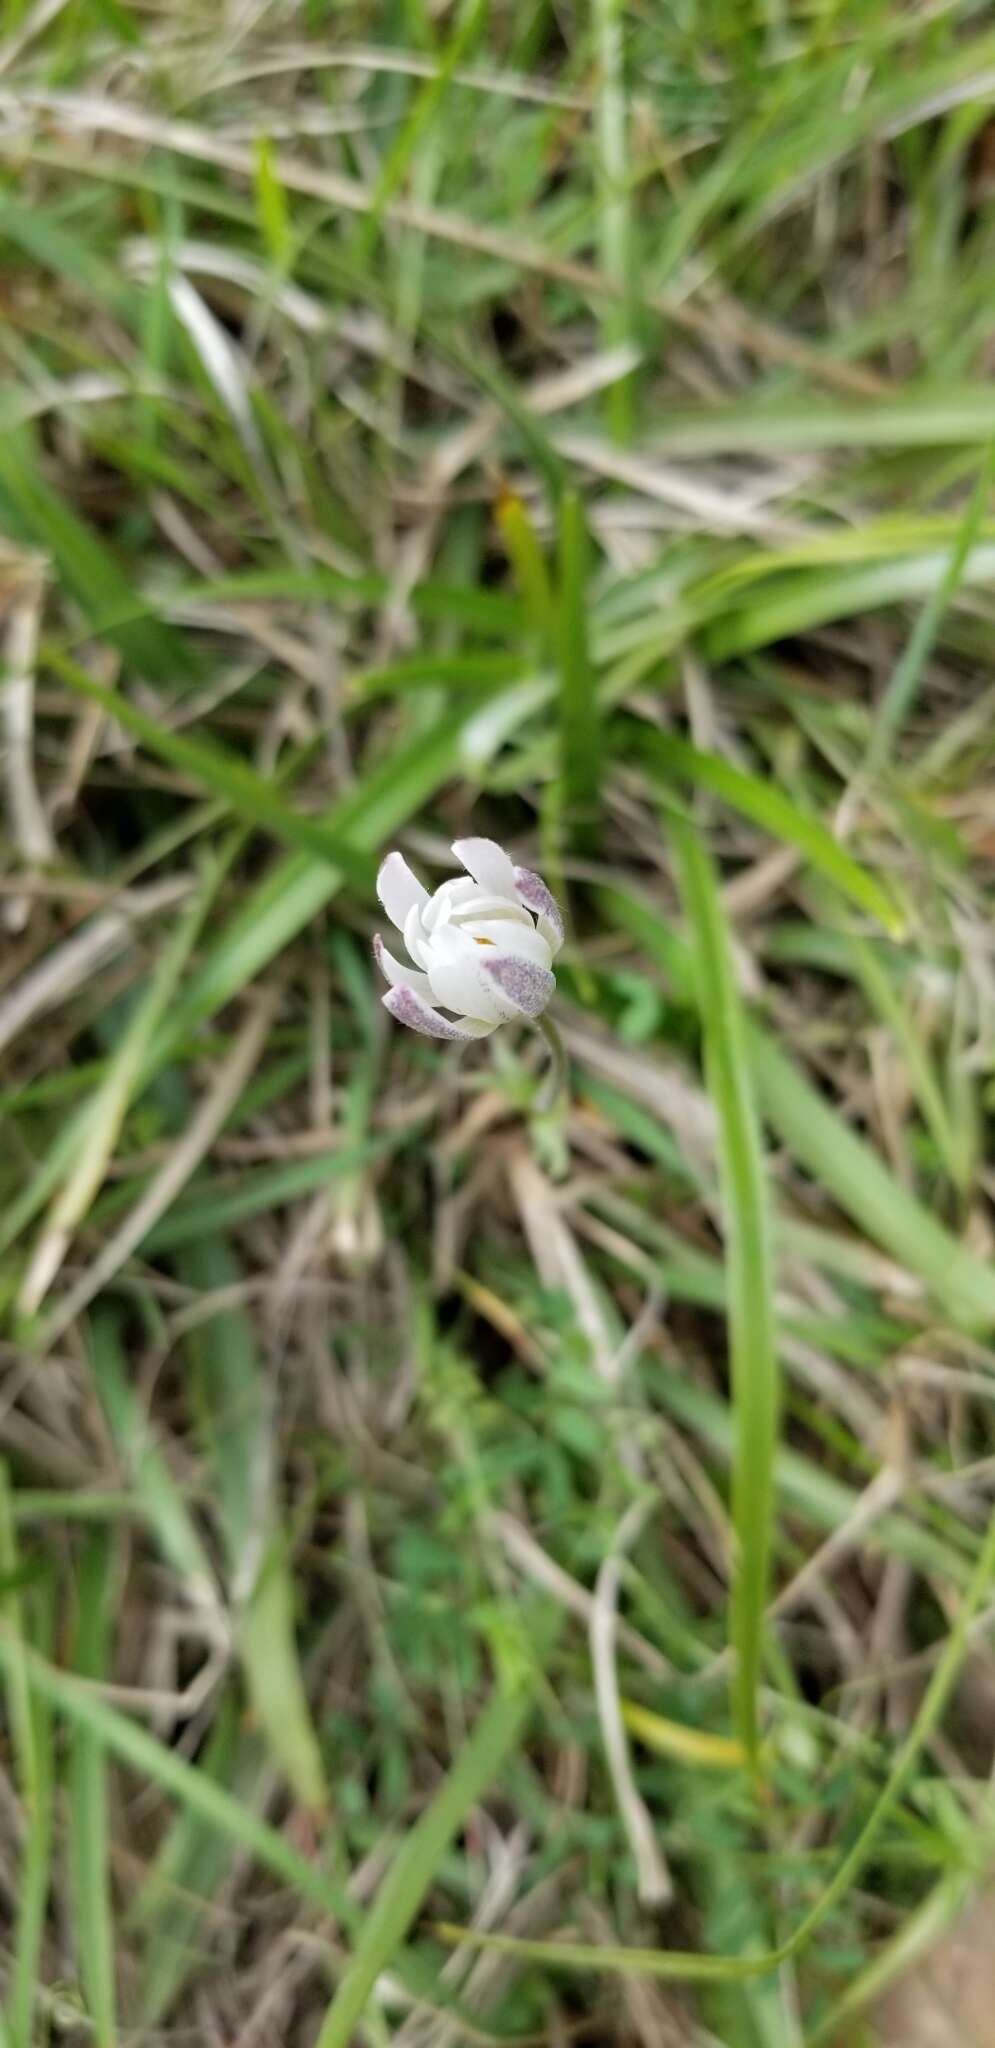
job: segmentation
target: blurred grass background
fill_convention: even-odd
[[[985,1145],[995,1066],[993,927],[995,28],[974,0],[694,0],[220,1],[0,0],[0,609],[3,757],[0,1246],[1,2041],[449,2048],[458,2042],[774,2048],[882,2042],[875,2001],[976,1892],[992,1862],[993,1179]],[[511,1028],[459,1058],[390,1024],[370,957],[376,858],[398,843],[431,883],[468,832],[492,835],[548,877],[569,917],[555,1012],[571,1058],[568,1104],[542,1109],[543,1046]]]

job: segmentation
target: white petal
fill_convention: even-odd
[[[378,896],[389,919],[398,929],[403,931],[408,913],[414,907],[423,908],[428,902],[428,892],[413,873],[402,855],[396,850],[387,855],[380,868],[376,883]]]
[[[477,942],[483,942],[485,947],[495,947],[501,954],[527,959],[546,969],[551,966],[551,951],[546,939],[528,918],[524,923],[509,919],[485,919],[463,925],[461,929]]]
[[[509,856],[497,843],[485,838],[471,838],[454,842],[452,851],[482,889],[488,893],[516,902],[518,901],[514,865]]]
[[[411,988],[397,987],[389,990],[383,998],[384,1007],[400,1022],[423,1035],[454,1041],[468,1041],[488,1035],[494,1027],[469,1018],[454,1020],[444,1017],[426,1003]]]
[[[447,922],[456,911],[467,902],[475,899],[479,893],[477,886],[469,875],[463,875],[452,877],[440,884],[433,894],[424,912],[424,921],[427,930],[434,930],[441,922]]]
[[[426,937],[424,923],[425,912],[415,903],[408,912],[403,927],[404,942],[411,959],[421,966],[426,966]]]
[[[480,963],[487,948],[478,948],[467,934],[452,926],[443,926],[435,933],[426,949],[425,959],[434,999],[445,1006],[494,1025],[506,1014],[491,984],[484,977]]]
[[[523,905],[517,902],[513,903],[504,897],[487,894],[470,881],[471,895],[451,908],[451,921],[455,924],[464,924],[471,919],[475,921],[482,918],[500,918],[512,923],[525,924],[532,928],[533,919]]]
[[[394,987],[407,987],[429,1004],[432,999],[431,985],[427,975],[395,959],[385,946],[378,933],[372,941],[377,964],[385,979]]]
[[[558,905],[543,879],[538,874],[520,867],[514,871],[519,899],[535,914],[539,930],[547,940],[551,951],[554,956],[563,944],[564,936],[563,920]]]
[[[495,989],[499,1001],[506,1005],[504,1013],[507,1017],[536,1017],[546,1008],[555,991],[555,978],[551,971],[530,961],[485,949],[483,956],[484,970]]]

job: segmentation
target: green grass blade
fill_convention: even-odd
[[[92,1731],[78,1727],[73,1736],[69,1770],[70,1863],[75,1911],[75,1929],[87,2014],[96,2048],[114,2048],[117,2039],[113,1925],[110,1886],[108,1791],[105,1751]],[[108,1649],[112,1558],[106,1531],[94,1531],[85,1544],[79,1567],[76,1667],[81,1677],[96,1681],[105,1677]]]
[[[183,1809],[175,1817],[129,1910],[128,1923],[142,1934],[142,1954],[136,1998],[137,2016],[145,2028],[159,2027],[191,1974],[210,1959],[210,1938],[205,1922],[210,1903],[218,1894],[237,1851],[236,1845],[196,1813]],[[255,1740],[240,1731],[241,1705],[233,1688],[220,1699],[208,1743],[198,1760],[198,1770],[245,1804],[251,1804],[252,1788],[260,1773],[260,1758]]]
[[[320,1747],[308,1703],[298,1655],[295,1586],[292,1564],[281,1531],[274,1529],[238,1618],[237,1639],[255,1716],[275,1756],[279,1759],[298,1801],[312,1813],[321,1815],[328,1807],[328,1793]]]
[[[600,776],[598,711],[588,641],[587,606],[588,555],[587,527],[582,502],[575,490],[565,490],[559,506],[560,749],[563,796],[568,831],[578,846],[591,846],[598,814]]]
[[[284,599],[317,606],[362,609],[389,601],[391,594],[390,578],[380,575],[347,575],[318,566],[303,570],[283,562],[277,566],[241,570],[230,575],[180,584],[173,598],[177,605]],[[427,623],[440,623],[465,630],[473,639],[496,637],[503,639],[521,629],[523,605],[513,594],[467,584],[428,581],[414,585],[408,600],[413,614]]]
[[[749,402],[687,409],[658,420],[654,440],[657,450],[668,457],[699,457],[736,453],[764,453],[841,448],[930,448],[961,445],[975,448],[995,434],[995,394],[989,384],[942,387],[926,384],[870,399],[841,404],[814,397],[773,402]]]
[[[503,543],[529,614],[542,644],[549,652],[555,648],[557,633],[556,610],[545,554],[525,503],[514,491],[506,487],[500,493],[496,509],[496,517]]]
[[[32,1257],[18,1303],[23,1313],[34,1314],[69,1251],[74,1231],[88,1212],[102,1182],[139,1080],[151,1041],[171,1003],[212,900],[229,862],[223,859],[209,867],[191,905],[186,910],[159,956],[148,988],[107,1061],[103,1079],[85,1108],[85,1135],[48,1216]]]
[[[812,1177],[867,1234],[921,1279],[935,1299],[944,1304],[957,1327],[995,1329],[995,1274],[988,1263],[971,1253],[899,1182],[869,1144],[859,1137],[759,1024],[750,1019],[749,1040],[763,1114],[773,1130]],[[683,1003],[695,1001],[692,954],[665,928],[656,912],[626,890],[598,890],[598,894],[617,922],[627,929],[676,988]]]
[[[620,750],[638,760],[650,780],[667,795],[676,778],[708,790],[782,842],[794,846],[836,889],[892,933],[901,929],[901,914],[883,887],[844,849],[817,817],[801,809],[778,786],[741,770],[719,756],[703,751],[678,736],[661,733],[633,719],[617,720],[614,730]]]
[[[196,675],[199,668],[185,639],[171,626],[153,616],[151,608],[139,602],[121,568],[90,527],[77,517],[66,501],[52,490],[43,476],[27,433],[0,426],[0,518],[8,530],[49,552],[95,633],[115,644],[132,669],[173,690],[178,682]]]
[[[444,344],[445,352],[475,384],[488,393],[511,427],[524,455],[544,482],[551,505],[557,506],[567,484],[567,467],[545,427],[538,411],[525,400],[515,379],[500,368],[492,357],[468,346],[451,331]]]
[[[0,1460],[0,1627],[9,1656],[3,1665],[17,1786],[21,1801],[24,1831],[20,1865],[5,2018],[9,2048],[33,2048],[38,2037],[36,2025],[40,1962],[50,1887],[53,1838],[54,1758],[51,1716],[46,1702],[35,1695],[28,1665],[34,1653],[28,1643],[29,1598],[21,1598],[22,1564],[17,1544],[7,1466]],[[49,1634],[51,1623],[50,1586],[35,1589],[44,1596],[43,1635]]]
[[[46,1153],[0,1218],[0,1251],[7,1250],[39,1213],[72,1168],[85,1141],[93,1114],[93,1095],[86,1094],[56,1131]]]
[[[736,1659],[734,1698],[738,1730],[747,1755],[756,1768],[760,1741],[758,1703],[771,1555],[775,1456],[780,1398],[773,1311],[774,1275],[767,1183],[745,1023],[735,979],[730,940],[712,864],[693,825],[673,814],[669,820],[689,923],[710,1089],[720,1123],[720,1162],[726,1254],[729,1343],[736,1439],[732,1491],[736,1554],[731,1633]]]
[[[275,1501],[272,1476],[273,1421],[250,1318],[242,1309],[228,1307],[194,1326],[186,1337],[201,1423],[210,1456],[228,1562],[228,1575],[241,1658],[253,1707],[274,1754],[301,1804],[320,1811],[327,1805],[327,1790],[319,1745],[309,1710],[295,1641],[293,1588]],[[177,1271],[185,1284],[205,1295],[234,1288],[241,1274],[223,1238],[207,1235],[187,1246],[177,1257]]]
[[[309,1903],[329,1915],[349,1921],[352,1909],[339,1884],[319,1863],[303,1856],[283,1833],[269,1825],[223,1786],[96,1695],[81,1682],[17,1640],[8,1623],[0,1627],[0,1670],[8,1680],[19,1668],[32,1695],[50,1704],[75,1727],[87,1729],[146,1785],[153,1784],[216,1829]]]
[[[955,1186],[965,1191],[970,1183],[973,1161],[969,1147],[964,1143],[964,1132],[973,1129],[973,1119],[968,1113],[958,1126],[945,1100],[929,1051],[919,1034],[912,1014],[874,947],[853,934],[848,941],[855,968],[855,977],[863,986],[869,1002],[892,1033],[906,1063],[908,1077],[922,1115],[947,1174]],[[970,1088],[970,1076],[964,1076],[965,1090]]]
[[[48,663],[74,691],[96,704],[156,754],[231,806],[236,815],[247,823],[265,828],[279,839],[341,869],[348,878],[364,890],[372,886],[373,866],[334,826],[296,812],[281,795],[276,784],[213,740],[199,739],[161,724],[118,691],[99,683],[65,655],[50,647],[47,652]]]
[[[212,1604],[216,1598],[214,1574],[206,1552],[173,1476],[153,1437],[139,1395],[128,1374],[122,1338],[122,1316],[116,1305],[98,1300],[88,1320],[87,1349],[90,1366],[116,1450],[133,1482],[134,1504],[153,1533],[165,1559],[181,1579],[192,1601]]]
[[[895,739],[917,695],[924,666],[934,645],[943,616],[960,583],[968,559],[976,543],[988,507],[995,470],[995,438],[990,443],[952,545],[946,570],[929,594],[877,710],[865,761],[866,772],[878,775],[889,758]]]
[[[750,1034],[751,1054],[765,1116],[798,1161],[859,1225],[912,1273],[917,1274],[957,1327],[980,1330],[995,1330],[995,1271],[951,1235],[888,1169],[873,1148],[858,1136],[766,1033],[754,1028]]]
[[[402,184],[420,140],[426,137],[442,107],[453,74],[477,41],[487,13],[487,0],[462,0],[448,42],[439,53],[432,73],[419,90],[412,108],[389,149],[370,197],[369,211],[355,232],[353,260],[360,270],[368,269],[382,226],[384,211]]]
[[[30,1690],[23,1656],[24,1622],[19,1587],[22,1565],[15,1532],[10,1481],[6,1461],[0,1461],[0,1613],[11,1635],[12,1653],[5,1670],[7,1718],[19,1781],[29,1801],[32,1797],[37,1768],[34,1754],[35,1742]]]
[[[864,561],[844,570],[823,569],[773,575],[739,604],[731,607],[702,628],[702,642],[709,659],[720,662],[838,620],[847,620],[906,601],[921,602],[924,594],[941,588],[950,566],[950,548],[906,552],[892,560]],[[995,544],[981,541],[967,552],[958,577],[963,586],[990,587],[995,580]]]
[[[623,0],[593,0],[593,20],[599,73],[596,114],[600,200],[598,215],[601,265],[605,275],[613,281],[618,296],[608,301],[602,316],[602,334],[605,348],[635,344],[635,315],[633,243],[634,226],[630,198],[631,171],[629,158],[627,106],[624,82],[623,33]],[[629,371],[609,387],[606,404],[609,425],[616,439],[623,443],[632,439],[634,376]]]
[[[70,1523],[125,1519],[133,1517],[135,1510],[134,1499],[129,1492],[98,1489],[80,1491],[70,1490],[25,1488],[19,1489],[12,1503],[14,1522],[18,1527],[64,1519]]]
[[[906,1978],[922,1962],[928,1970],[928,1952],[953,1928],[969,1903],[978,1875],[969,1861],[962,1865],[945,1871],[931,1891],[901,1921],[896,1931],[879,1946],[828,2011],[807,2035],[806,2048],[819,2048],[819,2043],[842,2041],[844,2024],[851,2025],[855,2016],[880,1999],[890,1987]]]
[[[51,1718],[44,1703],[33,1702],[36,1769],[33,1797],[26,1811],[26,1832],[20,1873],[13,1962],[7,2017],[12,2048],[33,2048],[38,2038],[36,2024],[40,1965],[51,1884],[54,1818],[54,1765]]]
[[[437,688],[442,685],[459,692],[480,691],[490,694],[522,679],[530,665],[520,652],[482,651],[469,650],[452,655],[433,653],[415,655],[359,671],[350,678],[350,697],[358,703],[374,697],[400,695],[414,688]],[[509,556],[522,580],[521,568],[505,531],[505,504],[519,505],[519,500],[502,495],[496,514]],[[538,607],[548,629],[552,615],[552,598],[547,575],[543,594]],[[538,564],[545,575],[545,563],[540,551]],[[538,538],[528,528],[538,549]]]
[[[514,1689],[502,1688],[495,1693],[435,1797],[403,1841],[367,1915],[318,2037],[316,2048],[350,2048],[377,1981],[400,1946],[434,1880],[443,1857],[457,1830],[498,1773],[505,1757],[521,1731],[531,1701],[525,1684]]]
[[[256,145],[254,188],[261,237],[266,246],[270,261],[278,273],[289,272],[293,259],[293,234],[286,192],[280,181],[275,167],[272,143],[266,136],[259,138]]]
[[[144,1241],[143,1250],[150,1254],[173,1251],[241,1221],[267,1212],[355,1173],[368,1163],[400,1149],[401,1134],[379,1137],[361,1146],[334,1149],[280,1165],[246,1172],[233,1187],[228,1179],[218,1184],[202,1183],[186,1198],[179,1201]],[[415,1134],[405,1133],[409,1141]]]

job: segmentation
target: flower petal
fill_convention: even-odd
[[[555,977],[551,971],[531,961],[508,954],[491,954],[489,948],[482,956],[483,971],[493,983],[500,1002],[507,1006],[504,1013],[508,1017],[536,1017],[546,1008],[555,990]]]
[[[408,987],[393,987],[383,998],[384,1007],[401,1023],[423,1035],[445,1040],[465,1042],[488,1035],[495,1026],[470,1019],[453,1020],[443,1016]]]
[[[561,913],[553,895],[540,875],[519,866],[514,870],[518,897],[535,914],[539,930],[546,939],[554,956],[562,945],[564,938],[564,928]]]
[[[477,886],[469,875],[448,878],[436,888],[425,907],[423,920],[426,931],[432,932],[441,923],[448,922],[456,909],[461,905],[476,898],[479,893]]]
[[[398,929],[403,931],[406,917],[413,907],[423,908],[428,902],[428,893],[409,867],[403,856],[396,850],[387,855],[379,870],[376,887],[379,898],[389,919]]]
[[[494,841],[484,838],[469,838],[453,843],[452,851],[483,891],[514,902],[518,901],[514,866],[508,854]]]
[[[493,1026],[505,1016],[496,992],[483,973],[481,963],[485,953],[492,949],[478,947],[468,933],[447,924],[433,934],[424,954],[434,999],[445,1006]]]
[[[465,925],[468,920],[476,921],[482,918],[500,918],[508,924],[527,925],[534,929],[534,921],[528,910],[518,901],[513,902],[506,898],[485,893],[467,878],[471,893],[468,898],[458,903],[451,901],[450,920],[457,925]]]
[[[394,987],[407,987],[429,1004],[432,999],[432,990],[428,975],[395,959],[385,946],[381,937],[378,933],[373,939],[373,949],[377,965],[386,980]]]
[[[495,947],[502,955],[525,958],[544,968],[549,968],[551,961],[550,947],[544,935],[537,930],[531,917],[523,911],[521,919],[487,918],[466,923],[461,928],[478,946]]]
[[[426,951],[428,943],[425,930],[425,919],[422,911],[417,904],[413,904],[408,912],[402,931],[405,946],[410,957],[418,966],[424,966],[426,962]]]

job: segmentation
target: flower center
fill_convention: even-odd
[[[491,939],[487,937],[481,937],[479,936],[475,938],[475,943],[479,946],[493,946],[495,942]]]

